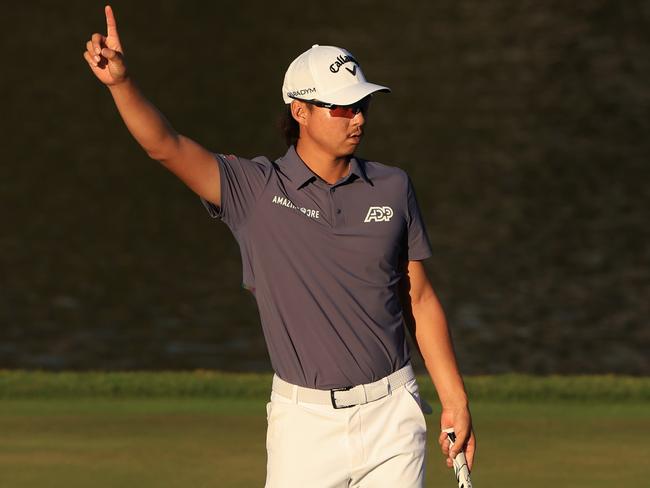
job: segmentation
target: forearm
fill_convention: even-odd
[[[411,304],[412,313],[415,323],[415,337],[426,367],[438,393],[443,408],[454,408],[468,405],[468,400],[463,381],[459,371],[451,339],[443,310],[434,293],[416,304]]]
[[[159,160],[165,159],[178,142],[178,135],[163,115],[145,98],[132,80],[128,77],[124,82],[108,87],[119,112],[129,131],[151,158]]]

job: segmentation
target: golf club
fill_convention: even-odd
[[[458,484],[458,488],[472,488],[469,470],[464,452],[461,450],[453,460],[453,466]],[[455,433],[453,428],[449,428],[442,431],[448,434],[447,435],[450,442],[450,448],[454,445],[456,438]]]

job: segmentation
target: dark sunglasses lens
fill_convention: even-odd
[[[330,109],[331,115],[337,117],[353,118],[357,113],[361,112],[366,113],[369,107],[370,99],[366,98],[354,104],[345,106],[336,106]]]
[[[331,116],[337,117],[352,118],[356,115],[357,111],[355,108],[347,106],[336,106],[330,109]]]

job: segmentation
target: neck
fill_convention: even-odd
[[[304,163],[317,175],[323,180],[330,184],[334,184],[339,180],[349,174],[350,168],[349,162],[352,155],[340,156],[335,156],[326,152],[321,148],[300,138],[296,146],[296,151]]]

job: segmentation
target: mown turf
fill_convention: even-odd
[[[263,487],[265,468],[265,399],[190,398],[120,399],[113,398],[5,399],[0,401],[0,486],[13,488],[140,487]],[[609,488],[621,486],[643,486],[647,479],[646,461],[650,453],[646,433],[650,431],[649,403],[523,402],[499,402],[477,401],[472,406],[479,442],[479,450],[473,475],[476,487],[579,488]],[[435,441],[438,420],[435,414],[428,417],[429,435],[427,487],[454,487],[453,475],[444,466]]]
[[[271,373],[228,373],[208,370],[188,372],[65,372],[57,373],[38,371],[0,370],[0,398],[70,398],[91,397],[132,398],[181,397],[212,398],[233,397],[255,399],[262,399],[268,396],[272,378]],[[638,377],[607,375],[573,376],[538,376],[513,374],[483,376],[466,376],[465,381],[471,400],[508,401],[556,401],[565,400],[595,402],[650,402],[650,377]],[[422,393],[428,398],[435,398],[435,391],[428,376],[419,375],[418,380]]]

